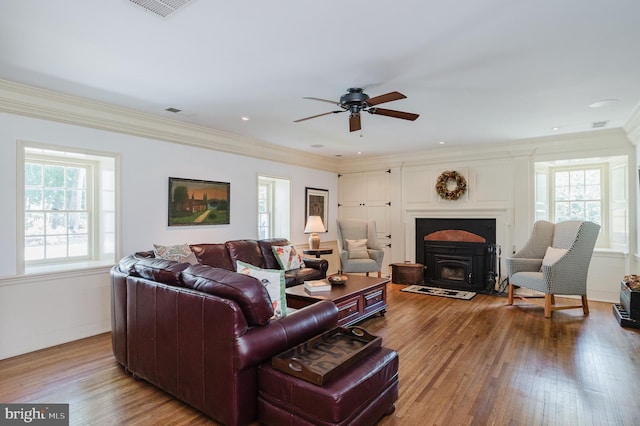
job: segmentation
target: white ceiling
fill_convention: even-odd
[[[302,1],[298,0],[252,1],[196,0],[164,19],[125,0],[0,0],[0,78],[6,79],[259,139],[267,142],[327,156],[379,155],[436,148],[441,140],[449,146],[501,142],[548,135],[589,131],[594,121],[607,121],[607,128],[623,127],[640,101],[640,0],[458,0],[454,1],[396,0]],[[371,97],[397,90],[408,98],[379,106],[421,114],[416,122],[366,114],[362,118],[362,132],[348,132],[348,114],[334,114],[298,123],[293,120],[334,110],[332,104],[302,99],[307,96],[336,100],[350,87],[363,87]],[[618,99],[612,106],[590,109],[589,104],[605,99]],[[163,111],[170,106],[183,110],[177,114]]]

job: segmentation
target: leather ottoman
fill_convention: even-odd
[[[262,423],[270,425],[373,425],[383,416],[392,413],[395,409],[395,402],[398,397],[398,356],[396,351],[383,347],[374,350],[359,361],[341,376],[320,386],[307,382],[274,369],[269,362],[259,366],[259,393],[258,402],[259,418]]]

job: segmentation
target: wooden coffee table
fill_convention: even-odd
[[[351,325],[377,313],[382,315],[386,312],[387,304],[386,284],[390,281],[386,278],[370,277],[358,275],[348,275],[347,283],[340,285],[333,285],[330,291],[313,293],[306,291],[303,285],[294,286],[286,289],[287,306],[292,308],[299,309],[322,300],[328,300],[334,302],[339,309],[338,326],[345,326]]]

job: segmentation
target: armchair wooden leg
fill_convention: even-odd
[[[551,310],[552,305],[552,301],[553,295],[549,294],[545,294],[544,299],[545,299],[544,308],[544,317],[546,318],[550,318],[551,316],[552,308]]]
[[[587,296],[586,295],[582,295],[581,298],[582,298],[583,312],[586,315],[590,314],[589,313],[589,309],[588,305]]]
[[[381,278],[381,271],[378,271],[377,277],[380,278]]]
[[[508,305],[512,305],[513,304],[514,292],[514,288],[513,284],[509,283],[508,288]]]
[[[555,295],[551,294],[550,297],[551,295],[551,305],[555,305]]]

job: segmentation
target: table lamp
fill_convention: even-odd
[[[318,234],[320,232],[326,232],[324,225],[320,216],[309,216],[306,225],[304,232],[306,234],[311,234],[309,241],[309,249],[316,250],[320,248],[320,238]]]

